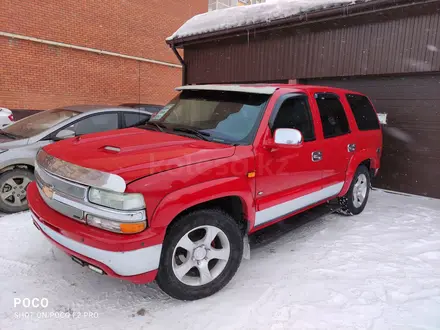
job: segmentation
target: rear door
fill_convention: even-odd
[[[339,95],[335,93],[329,93],[324,90],[317,90],[314,94],[313,106],[315,106],[320,116],[320,120],[323,139],[321,153],[321,159],[316,161],[321,162],[322,172],[322,187],[333,196],[338,194],[341,190],[345,180],[348,164],[355,147],[356,142],[351,131],[350,125]]]
[[[380,124],[376,113],[370,100],[366,96],[353,93],[349,93],[345,95],[347,102],[346,108],[352,113],[358,130],[356,133],[356,151],[363,151],[367,150],[370,157],[375,159],[376,161],[374,168],[379,168],[380,164],[380,160],[379,156],[382,149],[382,133]]]

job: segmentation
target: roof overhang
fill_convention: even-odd
[[[175,37],[167,39],[166,42],[172,47],[182,47],[188,44],[200,43],[211,40],[237,36],[250,33],[260,32],[287,27],[292,27],[335,19],[345,18],[359,15],[376,14],[381,11],[420,4],[436,2],[439,0],[358,0],[351,3],[341,3],[332,7],[300,13],[292,16],[265,22],[245,25],[233,28],[222,29],[210,32],[181,37]]]

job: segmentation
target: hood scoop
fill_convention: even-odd
[[[114,146],[104,146],[103,148],[104,150],[109,152],[112,153],[118,153],[122,150],[118,147]]]

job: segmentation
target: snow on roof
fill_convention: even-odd
[[[232,85],[228,85],[224,84],[224,85],[218,84],[220,85],[188,85],[175,88],[177,91],[188,90],[208,90],[225,91],[242,92],[260,94],[265,94],[270,95],[274,93],[277,89],[276,87],[266,86],[254,86]]]
[[[171,36],[166,39],[171,40],[218,31],[260,23],[269,22],[320,9],[324,9],[345,3],[354,4],[356,0],[270,0],[265,3],[246,6],[241,6],[212,11],[194,16],[185,23]]]

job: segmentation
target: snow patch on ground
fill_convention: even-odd
[[[368,206],[360,216],[348,217],[332,214],[292,227],[299,218],[293,218],[271,228],[279,237],[271,238],[269,233],[263,235],[263,242],[251,244],[251,260],[244,260],[234,279],[219,293],[209,298],[193,302],[175,301],[164,294],[154,285],[135,285],[96,274],[74,263],[64,254],[49,244],[33,225],[28,212],[0,218],[3,235],[0,241],[0,329],[192,329],[333,329],[440,329],[440,200],[397,195],[373,190]],[[14,298],[48,298],[48,308],[14,308]],[[40,312],[61,312],[71,318],[43,317]],[[21,316],[21,312],[34,312],[33,318],[26,319]],[[98,318],[83,316],[89,312]]]
[[[329,7],[346,3],[351,4],[355,2],[354,0],[277,0],[265,3],[247,6],[233,7],[225,9],[212,11],[194,16],[185,23],[171,36],[166,39],[170,40],[222,30],[250,25],[258,23],[270,22],[275,20],[313,11],[319,9],[325,9]]]

